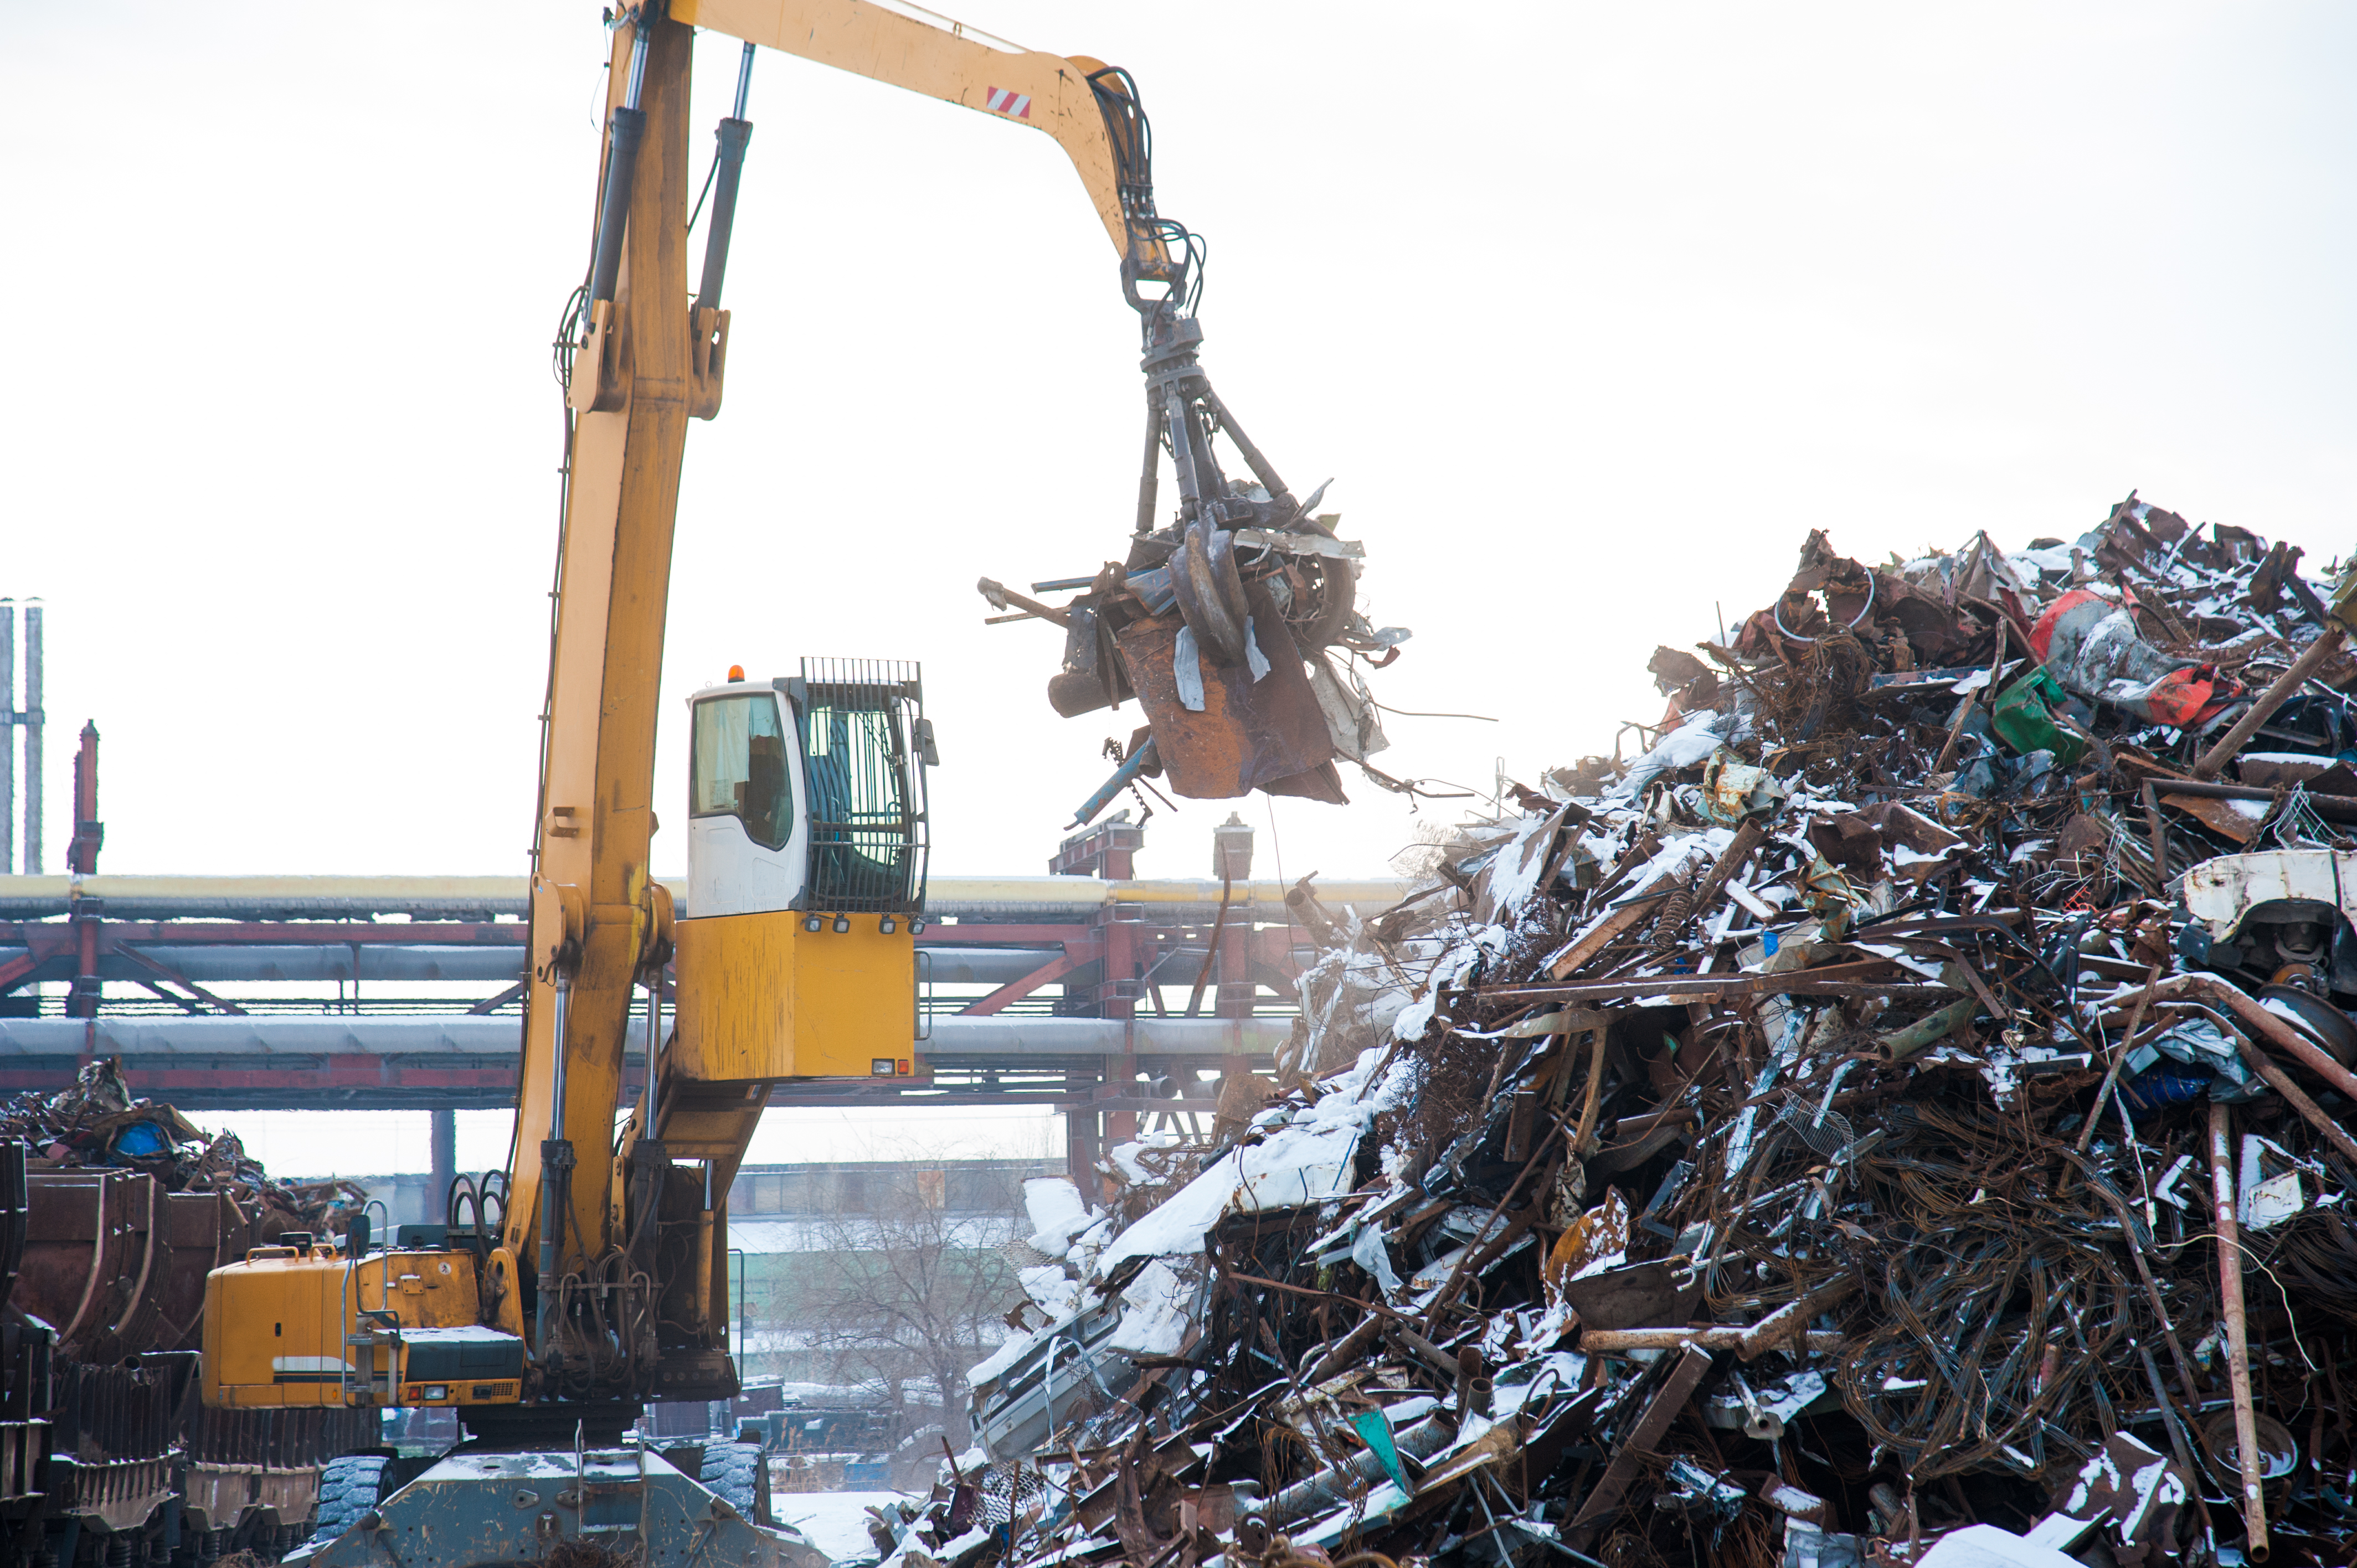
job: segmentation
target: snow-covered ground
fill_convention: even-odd
[[[866,1529],[866,1509],[902,1499],[905,1495],[889,1491],[845,1491],[826,1493],[780,1492],[772,1494],[772,1516],[802,1530],[819,1549],[836,1561],[862,1557],[873,1559],[878,1554]]]

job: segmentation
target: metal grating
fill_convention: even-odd
[[[929,847],[925,768],[926,740],[920,665],[911,661],[806,659],[793,693],[808,773],[811,841],[807,907],[824,912],[921,913]]]

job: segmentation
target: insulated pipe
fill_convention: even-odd
[[[2209,1107],[2209,1152],[2213,1185],[2213,1201],[2228,1366],[2241,1473],[2247,1557],[2254,1563],[2266,1563],[2270,1553],[2247,1348],[2247,1328],[2232,1154],[2231,1110],[2214,1100]]]
[[[200,983],[340,981],[512,983],[524,976],[525,948],[517,945],[393,945],[384,943],[295,946],[252,944],[136,946],[131,950],[182,978]],[[931,955],[937,983],[997,985],[1029,975],[1057,954],[1053,948],[938,946],[920,939],[918,949]],[[98,973],[110,980],[155,975],[119,954],[101,954]],[[0,964],[27,956],[27,948],[0,941]]]
[[[179,976],[195,982],[405,981],[409,982],[512,983],[523,978],[526,954],[522,945],[459,945],[318,944],[304,945],[225,944],[214,946],[143,943],[132,950]],[[130,978],[136,966],[102,957],[100,972],[110,978]]]
[[[1269,1504],[1264,1514],[1272,1528],[1280,1528],[1344,1500],[1364,1484],[1385,1478],[1382,1461],[1372,1449],[1367,1448],[1342,1464],[1329,1467],[1282,1490]],[[1456,1422],[1436,1414],[1395,1434],[1394,1446],[1401,1456],[1422,1461],[1431,1457],[1455,1439]]]
[[[512,1013],[502,1015],[102,1015],[97,1020],[0,1017],[0,1058],[23,1068],[40,1058],[77,1058],[93,1040],[99,1054],[146,1058],[156,1069],[203,1065],[227,1058],[385,1055],[413,1057],[426,1066],[436,1058],[482,1057],[511,1063],[521,1044],[521,1022]],[[1108,1018],[948,1015],[932,1019],[933,1036],[918,1053],[927,1057],[1069,1058],[1122,1054],[1131,1034],[1138,1054],[1267,1056],[1285,1041],[1291,1020],[1281,1015],[1243,1019]],[[60,1060],[59,1069],[69,1080],[72,1070]]]
[[[530,910],[529,881],[525,876],[182,876],[103,873],[82,879],[81,896],[104,898],[109,920],[194,918],[256,921],[343,918],[404,912],[422,920],[527,917]],[[935,876],[928,884],[929,916],[1086,918],[1112,904],[1197,905],[1207,920],[1221,897],[1218,878],[1101,878],[1043,875]],[[0,878],[0,920],[41,919],[70,913],[67,880],[59,876]],[[1415,890],[1405,879],[1319,879],[1315,893],[1329,908],[1347,903],[1388,907]],[[1267,877],[1236,884],[1236,901],[1259,906],[1263,920],[1283,923],[1286,885]],[[439,946],[457,940],[422,923],[415,928],[378,925],[364,945]],[[524,944],[524,927],[519,923],[494,933],[478,928],[468,942]],[[684,878],[662,878],[681,914],[694,916]],[[292,935],[258,944],[279,947],[294,940]]]

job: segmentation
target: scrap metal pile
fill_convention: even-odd
[[[0,1138],[25,1144],[28,1174],[102,1168],[146,1173],[170,1193],[226,1193],[253,1224],[257,1242],[290,1230],[324,1235],[341,1233],[348,1216],[360,1212],[369,1195],[356,1184],[339,1179],[292,1184],[271,1178],[231,1133],[210,1135],[169,1105],[134,1097],[116,1058],[106,1058],[83,1066],[74,1087],[54,1095],[26,1093],[0,1100]]]
[[[1388,911],[1327,911],[1305,880],[1290,903],[1323,950],[1270,1099],[1231,1101],[1209,1146],[1116,1149],[1102,1195],[1037,1186],[1018,1332],[971,1375],[983,1444],[930,1507],[887,1510],[875,1533],[903,1568],[1008,1563],[1782,1564],[2346,1563],[2357,1528],[2349,1393],[2357,1393],[2357,938],[2342,911],[2357,890],[2352,677],[2341,624],[2285,550],[2228,527],[2196,528],[2132,498],[2088,536],[2004,553],[1982,535],[1956,553],[1869,569],[1812,535],[1791,588],[1726,645],[1654,656],[1671,709],[1643,755],[1560,768],[1433,851],[1430,883]]]

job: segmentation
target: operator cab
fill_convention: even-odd
[[[915,663],[888,660],[804,660],[801,674],[760,683],[739,679],[694,693],[691,703],[689,918],[784,911],[917,915],[922,910],[927,853],[926,768],[939,762],[930,723],[922,714],[920,671]]]

